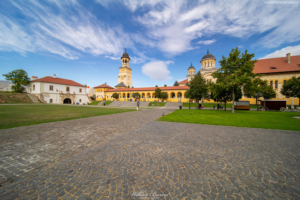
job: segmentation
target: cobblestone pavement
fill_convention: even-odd
[[[147,199],[159,196],[163,199],[300,199],[299,141],[300,137],[300,132],[204,125],[152,121],[161,115],[162,110],[153,109],[140,111],[61,122],[5,130],[1,130],[0,135],[5,141],[1,152],[7,151],[7,155],[1,154],[0,161],[12,158],[16,155],[26,161],[26,155],[39,156],[36,166],[32,166],[32,171],[20,174],[17,180],[5,182],[0,189],[0,199],[7,199],[140,199],[133,194],[148,195]],[[37,169],[45,160],[47,165]],[[50,143],[50,148],[43,147]],[[171,112],[164,110],[165,114]]]

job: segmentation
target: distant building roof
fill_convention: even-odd
[[[144,87],[142,88],[131,88],[115,89],[108,89],[107,92],[114,92],[131,91],[155,91],[156,87]],[[170,86],[168,87],[159,87],[162,91],[167,90],[185,90],[190,88],[187,86]]]
[[[71,85],[76,86],[85,87],[85,86],[76,82],[72,80],[59,78],[55,78],[51,76],[47,76],[42,78],[36,79],[30,82],[44,82],[53,83],[67,85]]]
[[[118,84],[114,87],[129,87],[127,86],[122,82]]]
[[[188,79],[186,79],[180,82],[178,83],[180,84],[184,84],[188,82]]]
[[[296,55],[298,56],[290,56],[290,63],[287,62],[287,58],[285,57],[272,58],[264,59],[259,59],[255,64],[253,72],[259,74],[269,73],[286,72],[291,72],[300,71],[300,55]]]
[[[100,85],[93,88],[105,88],[114,89],[114,88],[110,86],[105,83],[105,84]]]

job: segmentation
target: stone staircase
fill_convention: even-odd
[[[121,103],[121,107],[136,107],[137,103],[138,102],[130,101],[115,101],[110,104],[108,105],[111,106],[119,106],[119,103]]]
[[[182,103],[172,102],[166,102],[165,106],[163,107],[168,108],[179,108],[180,104],[182,107]]]
[[[133,101],[115,101],[108,105],[109,106],[119,106],[119,103],[121,103],[121,106],[119,107],[135,107],[137,106],[137,102]],[[139,108],[140,107],[146,107],[148,106],[150,102],[140,102]]]
[[[27,94],[27,96],[31,99],[33,103],[40,103],[40,101],[38,97],[34,94]]]

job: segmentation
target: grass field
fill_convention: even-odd
[[[165,106],[165,102],[151,102],[151,107],[153,103],[154,105],[155,106],[163,106],[161,107]]]
[[[96,105],[102,101],[94,101],[91,103],[88,104],[90,105]]]
[[[31,99],[28,97],[26,93],[20,93],[6,92],[0,91],[0,103],[8,104],[25,103],[33,103]]]
[[[217,103],[201,103],[201,105],[205,108],[212,108],[215,104],[215,107],[217,107]],[[227,103],[226,106],[226,108],[232,108],[232,103]],[[191,107],[197,107],[198,103],[191,103]],[[183,107],[189,107],[189,103],[183,103]],[[255,105],[250,105],[250,108],[256,109],[258,107]],[[220,106],[223,106],[224,109],[225,107],[224,103],[220,103]]]
[[[0,108],[0,129],[12,128],[14,127],[25,126],[44,123],[50,122],[70,120],[71,119],[85,118],[89,117],[119,113],[133,111],[136,109],[125,109],[103,108],[99,108],[84,106],[77,106],[55,105],[2,105]]]
[[[300,131],[300,119],[292,118],[295,116],[300,116],[300,112],[277,112],[271,111],[267,112],[247,111],[242,111],[238,110],[236,113],[232,113],[232,111],[205,110],[179,110],[160,118],[159,121],[178,122],[199,124],[218,125],[229,126],[244,127],[259,128],[272,129],[291,130]]]

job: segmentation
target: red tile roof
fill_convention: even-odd
[[[39,78],[36,76],[32,76],[32,78]]]
[[[54,83],[67,85],[71,85],[76,86],[85,87],[85,86],[74,81],[66,79],[59,78],[55,78],[50,76],[48,76],[38,79],[36,79],[30,82],[43,82]]]
[[[188,82],[188,79],[186,79],[180,82],[179,83],[179,84],[183,84]]]
[[[108,85],[104,84],[100,85],[93,88],[105,88],[114,89],[114,88]]]
[[[269,73],[284,72],[289,72],[300,71],[300,55],[296,55],[298,56],[291,56],[290,59],[291,62],[289,63],[287,62],[287,58],[285,57],[274,58],[264,59],[257,60],[253,72],[259,74]]]
[[[156,87],[144,87],[142,88],[131,88],[115,89],[108,89],[107,92],[114,92],[131,91],[155,91]],[[187,86],[170,86],[168,87],[159,87],[162,91],[167,90],[186,90],[190,88]]]

